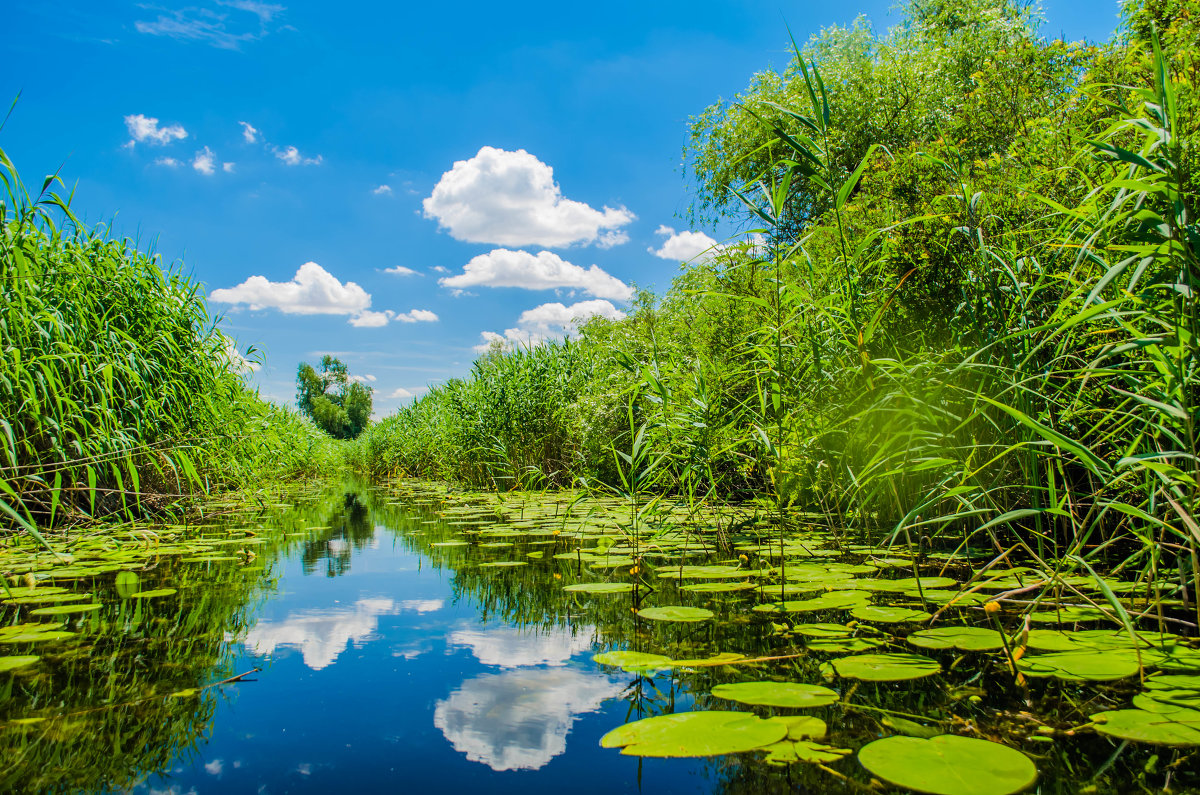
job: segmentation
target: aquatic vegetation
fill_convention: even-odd
[[[878,740],[863,747],[858,756],[860,763],[874,774],[901,787],[937,795],[1010,795],[1029,788],[1037,779],[1037,770],[1032,761],[1024,754],[1000,744],[973,738],[950,735],[940,735],[927,739],[908,737],[892,737]]]

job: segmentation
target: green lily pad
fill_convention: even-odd
[[[670,660],[670,667],[687,667],[691,668],[704,667],[712,667],[729,664],[746,658],[743,654],[728,652],[723,652],[708,658]]]
[[[883,645],[884,641],[876,639],[859,637],[857,638],[817,638],[807,641],[806,648],[811,651],[830,653],[856,653],[870,650]]]
[[[1133,709],[1100,712],[1091,716],[1097,732],[1122,739],[1157,745],[1178,746],[1191,746],[1200,745],[1200,711],[1182,708],[1162,712]]]
[[[1040,629],[1031,629],[1025,642],[1029,648],[1041,651],[1075,651],[1129,649],[1148,645],[1145,641],[1132,639],[1125,631],[1099,630],[1067,631]]]
[[[1030,787],[1037,780],[1037,770],[1031,759],[1021,752],[1003,745],[985,740],[949,735],[940,735],[929,739],[899,736],[890,737],[872,742],[860,749],[858,758],[863,767],[876,776],[900,787],[935,795],[1010,795]]]
[[[20,630],[12,632],[0,632],[0,643],[27,643],[60,640],[72,637],[76,634],[70,631],[53,629],[59,624],[49,624],[27,625],[4,628]]]
[[[92,594],[88,593],[47,593],[14,598],[6,601],[5,604],[16,605],[41,604],[50,604],[67,603],[76,601],[80,601],[92,598]],[[52,589],[43,589],[47,591]]]
[[[657,577],[665,579],[722,579],[750,577],[766,573],[765,571],[743,569],[733,565],[686,565],[684,566],[673,566],[659,570]]]
[[[1042,678],[1050,677],[1070,681],[1111,681],[1137,675],[1139,671],[1138,658],[1133,652],[1123,651],[1104,652],[1089,650],[1090,651],[1061,652],[1026,656],[1017,661],[1017,669],[1029,677]]]
[[[851,617],[861,620],[884,623],[919,622],[925,621],[930,618],[930,614],[922,611],[896,607],[876,606],[862,606],[851,609]]]
[[[41,658],[37,655],[19,655],[17,656],[0,656],[0,672],[8,671],[35,663]]]
[[[809,708],[825,706],[836,702],[839,697],[836,692],[823,686],[800,683],[768,681],[754,681],[719,685],[711,691],[715,697],[752,705],[797,708]]]
[[[1114,617],[1112,613],[1088,606],[1065,606],[1055,610],[1036,612],[1029,615],[1029,621],[1037,623],[1057,623],[1061,624],[1096,621]]]
[[[642,672],[667,668],[673,664],[672,658],[662,655],[631,651],[610,651],[595,655],[593,659],[596,663],[617,667],[630,672]]]
[[[948,649],[952,648],[967,651],[985,651],[1003,648],[1003,638],[996,630],[979,627],[939,627],[915,632],[908,635],[907,641],[915,646],[931,649]]]
[[[578,592],[600,594],[629,593],[634,589],[632,583],[610,582],[595,582],[593,583],[581,583],[565,586],[563,590],[570,592]]]
[[[809,600],[789,600],[774,604],[764,604],[754,607],[753,611],[764,612],[814,612],[826,610],[840,610],[866,605],[871,597],[868,593],[859,591],[842,591],[829,592]],[[772,593],[768,588],[767,593]]]
[[[637,613],[640,617],[651,620],[673,622],[697,622],[711,619],[714,615],[712,611],[702,608],[682,606],[660,606],[640,609]]]
[[[748,751],[771,745],[784,739],[788,732],[787,726],[741,712],[719,711],[701,711],[651,717],[621,726],[605,734],[600,741],[601,746],[607,748],[622,747],[622,753],[628,755],[658,757],[703,757]]]
[[[771,721],[780,723],[786,726],[788,730],[786,740],[796,741],[803,740],[818,740],[824,738],[828,732],[828,726],[824,720],[808,715],[798,715],[794,716],[775,716],[767,719]]]
[[[30,614],[33,616],[62,615],[78,613],[89,612],[100,609],[101,604],[97,603],[91,603],[87,604],[76,604],[56,605],[32,610]]]
[[[815,638],[840,638],[849,636],[853,633],[854,629],[841,624],[829,623],[815,623],[811,624],[803,624],[795,626],[792,630],[797,634]]]
[[[140,582],[140,578],[135,572],[124,571],[117,574],[115,580],[115,586],[117,593],[120,598],[129,598],[133,593],[137,592]]]
[[[758,587],[756,584],[748,582],[714,582],[712,583],[698,583],[681,586],[681,590],[690,592],[701,593],[716,593],[733,592],[747,590],[752,590]]]
[[[468,546],[469,542],[462,540],[449,540],[451,541],[434,542],[429,545],[432,547],[443,548]]]
[[[130,598],[143,599],[157,598],[172,595],[176,593],[176,589],[170,588],[157,589],[144,591],[137,591],[130,594]]]
[[[853,752],[848,749],[838,748],[807,740],[785,740],[762,749],[768,753],[764,760],[767,764],[775,766],[783,766],[799,762],[818,764],[824,764],[837,761]]]
[[[833,661],[832,665],[839,676],[869,681],[897,681],[921,678],[940,673],[941,667],[936,661],[924,656],[900,653],[872,654],[852,656]]]
[[[946,577],[923,577],[918,580],[912,577],[894,580],[866,580],[861,585],[868,590],[879,591],[889,591],[898,592],[916,590],[919,586],[923,589],[937,589],[958,584],[954,579]]]

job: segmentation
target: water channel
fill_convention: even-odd
[[[458,499],[437,486],[343,484],[286,494],[273,503],[215,506],[187,527],[134,528],[110,537],[92,535],[55,561],[44,555],[33,568],[0,561],[10,582],[37,583],[0,605],[0,626],[29,628],[0,652],[28,656],[28,663],[0,673],[0,789],[7,791],[109,791],[143,793],[456,792],[686,793],[861,790],[869,781],[852,756],[826,764],[767,765],[760,753],[677,759],[637,758],[600,745],[600,737],[622,724],[647,716],[698,709],[746,709],[707,695],[719,683],[768,678],[821,683],[858,696],[862,710],[827,706],[806,712],[829,721],[831,744],[852,748],[900,729],[919,734],[922,727],[899,716],[927,717],[942,730],[972,731],[972,709],[989,737],[1005,737],[1036,759],[1041,792],[1073,792],[1112,755],[1116,742],[1088,734],[1067,743],[1019,717],[1052,713],[1051,699],[1096,698],[1085,685],[1037,682],[1033,695],[1016,696],[993,675],[954,670],[970,655],[948,654],[939,678],[884,683],[833,681],[827,659],[815,654],[756,664],[624,670],[592,659],[600,651],[629,648],[684,659],[710,660],[720,653],[771,656],[797,644],[774,618],[747,608],[765,599],[741,578],[687,586],[665,579],[643,604],[690,605],[713,611],[715,621],[683,622],[637,620],[628,595],[564,591],[567,584],[622,579],[633,560],[609,540],[599,558],[591,542],[621,525],[620,505],[599,503],[569,521],[567,500]],[[1147,771],[1174,761],[1176,792],[1192,791],[1197,771],[1187,757],[1133,747],[1107,764],[1093,792],[1151,791]],[[712,557],[704,538],[668,544],[670,567]],[[846,605],[804,620],[834,622]],[[1128,698],[1119,688],[1104,698]]]

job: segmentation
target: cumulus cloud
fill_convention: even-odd
[[[359,648],[374,636],[380,616],[395,615],[403,609],[403,605],[386,598],[363,598],[356,601],[352,607],[302,611],[290,614],[282,621],[260,621],[248,633],[244,643],[248,651],[259,656],[272,656],[278,647],[294,647],[301,651],[305,665],[314,670],[320,670],[332,664],[351,642]]]
[[[419,275],[419,273],[413,269],[398,265],[393,267],[384,269],[384,272],[395,275],[404,276]]]
[[[382,327],[393,321],[404,323],[435,322],[439,320],[438,315],[431,311],[422,309],[414,309],[404,313],[398,313],[392,310],[374,311],[367,310],[362,312],[350,319],[349,323],[356,327]]]
[[[397,321],[406,323],[429,322],[435,322],[439,320],[438,315],[431,311],[420,309],[413,309],[406,313],[397,314],[395,318]]]
[[[487,331],[481,333],[483,342],[475,347],[476,352],[485,352],[495,343],[506,347],[535,346],[549,339],[558,339],[576,331],[580,323],[592,317],[599,316],[614,320],[621,320],[625,315],[607,300],[598,299],[579,302],[569,306],[556,302],[543,304],[522,313],[518,319],[516,328],[507,328],[503,334]]]
[[[373,195],[387,195],[389,196],[393,194],[393,190],[388,184],[382,184],[372,190]]]
[[[307,165],[320,165],[323,161],[323,156],[318,155],[314,158],[304,157],[295,146],[288,146],[281,149],[276,146],[273,150],[275,156],[289,166]]]
[[[394,399],[400,399],[413,397],[414,393],[404,388],[400,387],[388,394],[388,397]]]
[[[241,125],[243,137],[246,143],[254,143],[257,141],[261,131],[259,130],[249,123],[244,121],[239,121],[238,124]]]
[[[542,632],[512,627],[503,627],[484,630],[466,627],[451,632],[447,639],[449,646],[468,646],[476,658],[485,665],[508,668],[524,666],[564,666],[573,655],[591,649],[595,627],[585,626],[574,632],[560,629]]]
[[[271,282],[265,276],[254,275],[235,287],[213,290],[210,297],[213,301],[237,305],[246,305],[252,310],[274,308],[289,314],[326,314],[361,315],[370,308],[371,295],[354,282],[343,283],[315,262],[308,262],[299,268],[292,280],[285,282]]]
[[[225,173],[234,173],[236,169],[236,164],[233,162],[225,162],[222,164],[222,168]]]
[[[176,140],[181,140],[189,136],[183,125],[175,123],[164,127],[159,127],[159,119],[138,114],[124,116],[124,121],[131,138],[126,146],[132,146],[136,143],[146,143],[164,145]]]
[[[586,270],[562,259],[552,252],[544,251],[534,254],[506,249],[496,249],[486,254],[478,255],[469,261],[461,274],[439,279],[439,284],[459,290],[475,286],[498,287],[517,287],[527,289],[542,289],[565,288],[580,289],[593,296],[624,301],[632,297],[633,289],[595,265]]]
[[[372,374],[365,374],[363,375],[353,375],[349,377],[349,380],[353,382],[366,383],[374,383],[378,378]]]
[[[524,150],[510,151],[485,146],[471,159],[455,162],[451,170],[444,173],[423,205],[425,217],[434,219],[456,239],[470,242],[517,246],[563,247],[576,243],[594,243],[607,230],[616,230],[634,220],[635,216],[624,208],[595,209],[584,203],[566,199],[554,181],[552,168]],[[621,241],[619,237],[609,236],[604,239],[611,244]]]
[[[676,232],[670,227],[663,225],[656,230],[656,234],[667,237],[658,250],[651,247],[647,250],[658,257],[679,262],[706,262],[719,252],[721,247],[714,239],[701,232],[690,231]]]
[[[196,153],[191,166],[198,172],[205,175],[212,175],[215,171],[215,154],[209,147],[205,146],[204,148]]]
[[[155,165],[171,168],[176,168],[181,164],[177,159],[170,157],[162,157],[156,159],[154,162]]]

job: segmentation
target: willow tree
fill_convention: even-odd
[[[300,411],[313,420],[315,424],[335,438],[350,439],[356,438],[367,427],[372,410],[372,389],[360,382],[351,378],[345,364],[333,356],[326,355],[322,358],[319,371],[305,361],[299,364],[297,375],[297,404]]]

